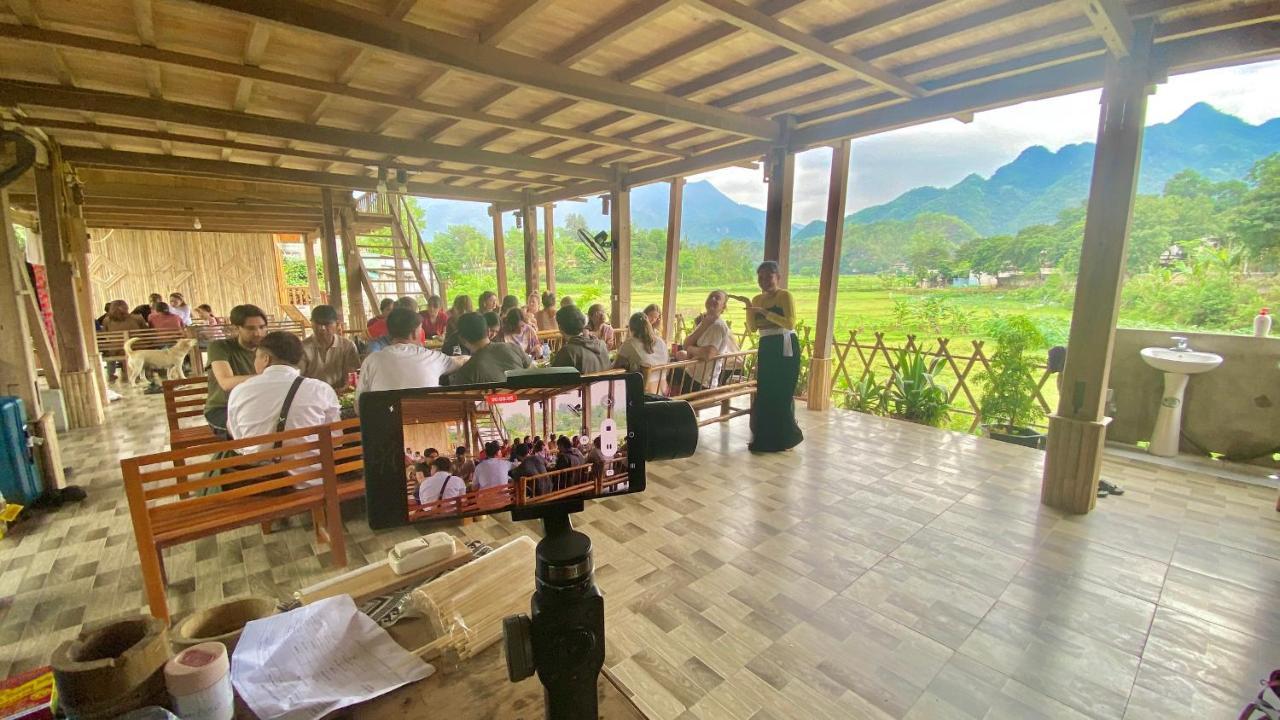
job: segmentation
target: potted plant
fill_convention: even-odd
[[[900,350],[884,400],[890,416],[924,425],[939,426],[949,417],[949,405],[946,389],[935,382],[924,354],[918,350],[909,353],[905,350]]]
[[[980,412],[984,420],[983,429],[989,438],[1042,450],[1047,437],[1029,425],[1044,418],[1044,412],[1036,400],[1035,363],[1027,357],[1029,352],[1042,348],[1046,343],[1044,336],[1028,316],[1014,315],[991,321],[985,332],[996,344],[996,350],[990,360],[990,368],[979,374],[977,381],[982,393]]]

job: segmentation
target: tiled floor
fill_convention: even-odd
[[[652,466],[648,493],[593,503],[579,522],[593,538],[608,611],[608,663],[652,718],[1232,718],[1257,688],[1258,679],[1280,665],[1280,515],[1274,511],[1275,492],[1127,460],[1110,460],[1105,474],[1129,489],[1125,497],[1104,499],[1088,517],[1064,517],[1039,505],[1040,453],[975,438],[857,414],[799,412],[808,440],[795,452],[768,457],[746,454],[747,419],[704,430],[694,459]],[[87,622],[144,608],[130,524],[120,485],[117,458],[163,448],[166,441],[159,397],[132,396],[112,406],[106,428],[71,433],[62,442],[65,459],[90,495],[86,504],[35,520],[0,543],[0,676],[44,662],[54,647]],[[282,596],[335,571],[301,521],[267,537],[253,527],[176,548],[168,556],[174,614],[248,592]],[[353,567],[377,558],[413,530],[372,533],[357,506],[346,508]],[[489,518],[456,532],[489,540],[531,530],[506,518]]]

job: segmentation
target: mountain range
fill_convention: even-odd
[[[986,178],[973,173],[949,188],[920,187],[907,191],[890,202],[860,210],[846,217],[846,222],[868,224],[885,220],[908,220],[931,212],[960,218],[981,235],[1013,233],[1026,226],[1053,222],[1061,210],[1078,205],[1087,197],[1095,144],[1078,142],[1053,151],[1041,146],[1031,146]],[[1255,161],[1280,150],[1280,117],[1255,126],[1204,103],[1196,103],[1171,122],[1146,127],[1139,187],[1140,194],[1159,194],[1168,178],[1185,169],[1193,169],[1213,181],[1242,178]],[[731,200],[707,180],[687,183],[683,207],[683,235],[690,244],[709,244],[727,238],[763,242],[765,211]],[[431,235],[455,224],[468,224],[487,231],[490,225],[485,204],[446,200],[418,199],[426,214],[426,231]],[[669,185],[657,182],[632,190],[632,224],[636,229],[666,227]],[[556,222],[562,226],[569,213],[581,214],[592,230],[608,229],[608,219],[597,200],[557,204]],[[824,222],[816,221],[794,229],[795,240],[823,234]]]

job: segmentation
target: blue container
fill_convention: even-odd
[[[43,488],[35,466],[32,449],[29,443],[27,429],[27,420],[22,398],[3,395],[0,399],[0,492],[7,501],[27,506],[42,494]]]

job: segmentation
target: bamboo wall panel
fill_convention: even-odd
[[[167,297],[170,292],[180,292],[192,307],[207,302],[218,315],[225,317],[235,304],[254,303],[270,314],[278,316],[281,291],[275,246],[271,234],[245,234],[93,229],[91,233],[90,269],[95,309],[114,299],[125,299],[132,307],[146,302],[149,293],[156,292]]]

